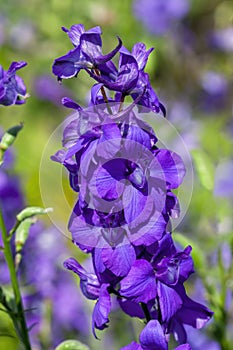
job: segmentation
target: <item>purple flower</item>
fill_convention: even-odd
[[[156,320],[150,320],[140,334],[139,338],[140,342],[140,345],[135,342],[134,342],[124,347],[120,349],[122,350],[168,350],[168,343],[166,338],[162,327],[158,321]],[[191,348],[189,344],[183,344],[173,349],[176,350],[191,350]]]
[[[173,23],[183,18],[187,14],[190,5],[188,0],[176,0],[178,1],[168,0],[165,1],[161,0],[134,0],[134,11],[135,15],[144,25],[149,32],[158,36],[162,35],[172,28]]]
[[[188,278],[190,274],[194,272],[192,260],[189,255],[191,250],[189,246],[183,251],[177,251],[174,245],[170,234],[166,234],[158,244],[154,254],[151,258],[145,259],[146,255],[136,260],[127,276],[121,280],[119,294],[125,298],[130,300],[135,303],[142,303],[146,304],[152,319],[156,319],[165,326],[165,333],[175,333],[180,343],[185,343],[187,339],[183,324],[187,324],[198,329],[202,328],[211,317],[214,314],[204,306],[190,299],[186,294],[183,283]],[[123,310],[130,314],[132,312],[128,309],[123,304]]]
[[[18,177],[14,175],[10,175],[6,170],[4,171],[1,166],[0,171],[0,200],[1,206],[3,210],[3,215],[7,230],[11,229],[15,223],[16,219],[16,216],[23,207],[24,203],[24,199],[21,188],[20,182]]]
[[[225,197],[231,199],[233,199],[233,180],[232,176],[233,168],[233,162],[231,161],[226,161],[221,163],[217,166],[215,176],[215,180],[214,193],[216,197]]]
[[[64,266],[68,269],[72,271],[80,277],[80,286],[83,293],[87,298],[93,300],[97,300],[93,311],[92,318],[92,327],[93,333],[96,337],[95,329],[102,330],[107,327],[107,323],[109,322],[108,315],[110,311],[111,307],[111,303],[110,296],[108,289],[109,285],[108,283],[104,283],[100,284],[97,275],[93,273],[88,273],[75,259],[71,258],[64,261]]]
[[[95,273],[89,273],[73,258],[68,258],[64,263],[64,267],[72,271],[79,276],[80,280],[80,287],[85,297],[91,300],[97,300],[100,294],[100,288],[101,286]]]
[[[212,45],[220,50],[231,53],[232,51],[233,53],[233,26],[219,30],[215,31],[212,35],[211,40]]]
[[[48,75],[43,75],[36,78],[35,79],[33,85],[33,89],[38,98],[42,100],[49,101],[55,104],[60,106],[60,102],[63,97],[67,95],[68,96],[72,96],[72,92],[63,86],[57,83],[56,79]]]
[[[157,149],[156,145],[157,139],[152,129],[146,124],[138,120],[132,113],[129,125],[122,122],[112,123],[107,116],[102,123],[96,125],[80,136],[80,125],[85,119],[84,109],[80,114],[80,118],[71,122],[64,131],[64,139],[69,139],[79,136],[78,141],[63,143],[69,147],[67,151],[63,150],[58,152],[52,159],[62,163],[68,170],[70,174],[70,184],[73,189],[80,192],[78,201],[75,206],[69,224],[69,228],[72,233],[73,240],[89,249],[96,246],[106,246],[106,240],[112,246],[132,243],[138,246],[142,244],[150,245],[162,237],[170,216],[179,214],[178,202],[171,190],[178,187],[182,181],[185,171],[181,158],[176,154],[167,150]],[[87,113],[91,118],[98,120],[99,114]]]
[[[118,37],[119,43],[115,49],[106,55],[102,55],[102,48],[101,31],[100,27],[95,27],[85,31],[83,24],[78,24],[72,26],[70,30],[63,27],[62,29],[67,33],[71,41],[75,48],[69,52],[65,55],[55,60],[53,66],[53,73],[60,79],[66,78],[71,78],[77,75],[81,69],[97,69],[99,65],[104,64],[112,59],[119,50],[121,46],[121,42]]]
[[[167,233],[159,242],[159,246],[157,247],[156,254],[153,256],[152,263],[144,259],[140,259],[136,260],[127,276],[121,282],[121,287],[120,292],[122,296],[129,298],[133,301],[146,303],[161,293],[161,305],[164,302],[162,292],[171,293],[175,295],[171,289],[165,286],[171,287],[176,285],[180,279],[186,280],[193,271],[193,267],[189,257],[190,249],[192,248],[188,247],[182,252],[177,252],[171,239],[171,235]],[[178,296],[177,299],[178,303],[174,307],[179,307],[180,301]],[[164,304],[160,306],[162,309],[169,306]],[[164,321],[167,317],[169,320],[169,315],[165,315],[164,311]],[[174,312],[171,304],[171,314],[174,314]]]
[[[9,71],[4,71],[1,65],[0,66],[0,105],[3,104],[1,105],[7,106],[15,104],[21,104],[25,103],[27,95],[26,94],[26,88],[23,81],[20,77],[16,75],[16,71],[22,68],[27,65],[27,63],[23,61],[18,61],[20,62],[12,62],[8,70]]]
[[[201,96],[201,101],[204,107],[207,111],[215,111],[223,107],[227,100],[227,93],[228,85],[226,79],[222,75],[217,73],[213,71],[208,71],[203,74],[201,81],[202,88],[203,90]]]
[[[164,106],[162,105],[157,96],[150,83],[149,76],[144,71],[148,58],[153,49],[153,47],[147,51],[145,44],[139,42],[134,45],[131,54],[124,46],[119,50],[120,54],[118,67],[118,71],[112,62],[108,72],[102,72],[105,74],[94,74],[89,71],[90,76],[109,89],[118,92],[115,97],[115,101],[119,101],[130,94],[135,101],[136,99],[138,104],[148,108],[154,112],[158,113],[161,111],[165,116],[166,112]],[[100,71],[102,73],[101,68]]]

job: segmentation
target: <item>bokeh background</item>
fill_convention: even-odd
[[[45,219],[43,224],[47,227],[55,223],[60,228],[67,225],[67,210],[64,210],[64,198],[71,207],[75,200],[75,196],[69,189],[68,182],[65,172],[58,176],[60,165],[49,166],[49,152],[60,148],[59,139],[52,134],[70,112],[59,103],[63,96],[71,97],[83,106],[87,105],[88,95],[92,82],[84,73],[80,73],[78,79],[71,79],[59,84],[51,71],[53,60],[69,51],[72,47],[66,35],[60,28],[64,26],[69,28],[72,24],[83,23],[87,29],[98,25],[102,27],[103,35],[103,50],[107,53],[117,44],[116,35],[120,36],[128,50],[138,41],[144,42],[148,48],[154,47],[147,66],[154,89],[167,109],[167,118],[177,130],[185,142],[192,159],[194,178],[192,197],[186,216],[176,229],[175,238],[180,245],[191,244],[197,273],[190,282],[189,288],[194,297],[207,303],[215,312],[215,318],[201,335],[190,330],[191,343],[194,350],[204,349],[231,349],[233,321],[232,288],[233,272],[231,261],[233,244],[232,213],[233,191],[233,118],[232,114],[233,80],[233,2],[216,0],[110,0],[106,1],[56,0],[6,1],[0,0],[0,63],[6,70],[12,61],[24,60],[28,62],[28,66],[19,72],[27,87],[30,97],[24,106],[0,107],[0,125],[3,130],[23,120],[24,128],[14,145],[15,164],[11,172],[20,177],[21,186],[27,205],[44,205],[43,198],[57,204],[51,222],[50,218]],[[130,336],[137,332],[137,325],[114,311],[111,329],[106,331],[107,336],[100,335],[102,340],[98,342],[82,330],[73,329],[72,337],[80,338],[88,343],[91,349],[117,349],[131,340]],[[0,313],[0,335],[10,328],[7,318]],[[67,249],[66,258],[70,254],[80,258],[78,251],[72,247],[68,240],[63,241]],[[57,189],[57,177],[62,183],[64,193],[62,197]],[[13,341],[0,336],[0,348],[6,349],[6,341]],[[47,157],[46,170],[41,169],[41,160]],[[53,329],[46,336],[45,325],[41,337],[49,338]],[[87,304],[84,310],[91,311],[92,305]],[[49,341],[43,345],[37,345],[47,350]],[[131,334],[125,334],[125,326],[130,330]],[[77,291],[78,299],[84,301]],[[43,186],[40,185],[42,175]],[[12,345],[12,350],[18,346]],[[177,141],[173,138],[170,143]]]

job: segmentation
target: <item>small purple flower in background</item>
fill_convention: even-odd
[[[56,79],[55,79],[48,75],[42,75],[35,78],[33,84],[33,88],[34,92],[37,96],[39,99],[53,103],[60,106],[61,99],[65,96],[72,96],[72,92],[67,88],[66,89],[63,85],[57,84]]]
[[[22,104],[26,102],[27,93],[26,92],[26,87],[25,87],[23,79],[16,75],[16,71],[26,66],[27,64],[26,62],[22,61],[18,62],[12,62],[8,70],[6,71],[5,72],[0,64],[0,105],[9,106],[15,104]]]
[[[69,253],[65,245],[65,238],[57,230],[52,227],[45,230],[38,223],[32,227],[27,241],[23,249],[23,259],[20,268],[20,273],[26,286],[28,286],[28,291],[25,295],[31,299],[31,305],[37,307],[32,313],[28,312],[27,315],[29,326],[33,324],[34,317],[39,318],[39,324],[34,332],[32,332],[32,340],[35,342],[38,337],[39,333],[43,332],[44,322],[46,323],[46,310],[43,304],[47,304],[47,312],[50,312],[50,319],[52,332],[49,336],[48,343],[54,346],[58,345],[62,340],[65,340],[67,334],[71,333],[78,334],[82,337],[87,335],[89,330],[87,316],[85,310],[85,304],[79,299],[79,292],[73,279],[69,277],[62,268],[62,262]]]
[[[207,111],[214,111],[219,108],[224,107],[224,104],[226,101],[228,84],[224,76],[220,74],[213,71],[207,71],[202,75],[201,80],[201,85],[203,90],[202,93],[201,97],[201,101]]]
[[[31,22],[27,20],[19,22],[12,27],[9,34],[9,39],[8,39],[10,43],[14,49],[18,49],[24,50],[28,48],[31,48],[34,42],[35,43],[36,42],[35,33],[35,28],[32,22]]]
[[[134,13],[137,19],[139,19],[150,33],[158,36],[163,35],[168,31],[172,29],[173,25],[180,20],[187,14],[189,10],[190,4],[189,0],[165,0],[135,0],[133,5]]]
[[[14,224],[16,219],[15,218],[19,211],[23,209],[25,203],[21,188],[20,179],[16,175],[12,175],[11,172],[14,162],[14,156],[12,150],[8,149],[5,153],[4,158],[4,162],[0,169],[0,202],[3,212],[4,221],[6,226],[7,230],[10,230]],[[0,237],[1,240],[1,234]]]
[[[227,53],[232,53],[233,51],[233,26],[218,30],[216,30],[212,35],[210,39],[210,43],[215,47],[218,49]]]
[[[226,161],[219,164],[216,169],[215,178],[214,192],[215,196],[220,197],[225,197],[231,199],[233,199],[233,176],[232,178],[233,170],[233,161]]]
[[[6,29],[7,21],[6,17],[1,14],[0,15],[0,48],[3,45],[6,40]]]

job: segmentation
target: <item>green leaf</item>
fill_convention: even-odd
[[[56,347],[55,350],[90,350],[89,347],[82,343],[78,341],[74,340],[67,340],[63,342]]]
[[[206,153],[200,150],[192,150],[192,155],[195,165],[200,181],[203,187],[204,187],[209,190],[213,190],[214,182],[214,166],[209,157]]]

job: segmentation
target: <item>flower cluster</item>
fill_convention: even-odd
[[[101,32],[99,26],[86,31],[81,24],[62,29],[68,34],[75,48],[66,55],[55,60],[52,71],[59,79],[75,77],[82,68],[98,83],[92,87],[89,109],[83,109],[75,102],[64,97],[62,104],[77,111],[71,120],[67,123],[63,136],[63,149],[57,152],[52,159],[63,164],[69,173],[70,185],[79,195],[71,215],[69,226],[73,241],[84,252],[91,254],[94,272],[88,272],[74,258],[66,259],[64,266],[79,276],[82,293],[89,299],[96,301],[92,317],[92,327],[94,335],[96,329],[102,330],[108,326],[112,295],[117,298],[120,307],[128,316],[144,319],[146,324],[139,337],[140,344],[133,342],[123,349],[168,349],[168,334],[174,334],[176,340],[181,344],[177,349],[189,350],[184,324],[201,329],[213,314],[208,308],[190,299],[186,294],[184,283],[194,271],[192,259],[190,255],[192,247],[188,246],[183,250],[178,250],[172,241],[170,218],[179,216],[179,202],[172,190],[179,187],[185,174],[185,167],[179,155],[167,149],[160,148],[157,137],[153,129],[145,120],[145,113],[166,111],[151,86],[148,75],[144,71],[151,49],[147,51],[143,43],[135,44],[131,53],[123,47],[120,39],[117,47],[110,54],[103,56],[101,50]],[[125,108],[124,99],[129,94],[135,101],[129,106]],[[117,69],[112,59],[119,51],[119,64]],[[113,97],[107,97],[106,89],[114,92]]]
[[[82,68],[94,79],[98,82],[92,89],[92,98],[91,102],[95,104],[105,102],[107,98],[103,93],[101,98],[98,93],[103,86],[116,93],[115,94],[113,101],[118,102],[124,100],[125,96],[130,95],[138,104],[149,108],[157,113],[161,111],[165,114],[165,110],[158,98],[155,92],[151,86],[148,74],[143,71],[145,67],[149,56],[153,49],[146,50],[144,43],[137,43],[130,52],[122,45],[122,41],[118,38],[119,42],[115,49],[106,55],[102,55],[102,49],[101,30],[99,26],[86,31],[82,24],[71,26],[70,30],[63,27],[63,31],[67,33],[71,41],[75,48],[63,56],[55,60],[53,66],[53,73],[57,76],[59,80],[71,78],[77,76]],[[117,53],[119,51],[119,62],[117,68],[112,59]],[[65,106],[67,102],[65,99]]]
[[[18,61],[20,62],[12,62],[8,70],[6,71],[5,72],[0,64],[0,105],[9,106],[15,104],[21,104],[25,103],[27,95],[26,92],[26,88],[22,79],[22,78],[17,75],[16,76],[16,71],[26,66],[28,64],[27,63],[23,61]]]

